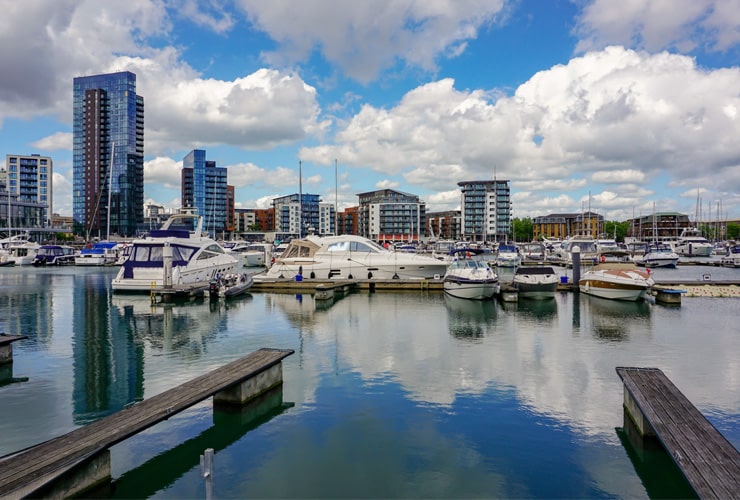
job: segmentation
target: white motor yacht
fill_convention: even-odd
[[[93,243],[90,247],[81,249],[75,256],[75,265],[80,266],[103,266],[116,264],[119,258],[120,250],[117,242],[105,241]]]
[[[650,268],[663,267],[676,267],[679,261],[679,255],[670,248],[669,244],[656,242],[649,245],[645,253],[641,257],[640,259],[635,261],[638,265],[643,265]]]
[[[495,267],[516,267],[520,265],[522,261],[522,259],[515,245],[502,243],[498,247],[495,259]]]
[[[129,257],[123,263],[117,275],[112,282],[113,291],[136,292],[149,292],[154,288],[169,285],[183,287],[207,286],[210,280],[220,275],[234,273],[239,262],[237,258],[225,252],[224,248],[214,240],[202,233],[202,218],[191,209],[186,209],[181,213],[172,215],[159,230],[152,230],[146,238],[133,240]]]
[[[267,278],[293,278],[328,279],[336,278],[351,279],[429,279],[442,277],[448,268],[446,263],[426,255],[388,250],[369,239],[354,235],[343,235],[322,237],[311,235],[303,239],[293,239],[263,276]]]
[[[698,229],[694,228],[684,228],[674,246],[674,250],[679,256],[696,257],[706,257],[711,255],[714,249],[714,246],[707,239],[703,237]]]
[[[559,278],[552,267],[548,266],[523,266],[516,269],[512,283],[517,290],[519,296],[537,299],[544,299],[553,298],[557,289]]]
[[[7,248],[9,260],[14,262],[15,265],[32,265],[35,257],[41,246],[36,242],[24,241],[22,242],[17,242],[9,244]]]

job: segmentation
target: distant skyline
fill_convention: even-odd
[[[614,221],[657,212],[682,212],[693,220],[700,200],[704,219],[740,218],[740,0],[465,0],[430,2],[407,0],[367,1],[149,0],[118,2],[107,0],[0,0],[0,154],[38,154],[53,157],[54,213],[72,215],[72,78],[128,70],[137,75],[137,93],[145,99],[144,201],[175,208],[180,206],[180,170],[186,153],[203,148],[218,167],[227,167],[237,208],[268,208],[273,198],[298,192],[300,160],[303,192],[315,194],[343,209],[357,204],[357,194],[387,187],[420,196],[430,212],[460,208],[459,181],[510,179],[514,218],[591,209]]]

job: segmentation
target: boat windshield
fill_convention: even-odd
[[[163,245],[135,245],[129,258],[129,261],[138,262],[163,262]],[[173,262],[187,262],[193,255],[196,251],[196,248],[177,245],[172,245]]]
[[[384,250],[383,248],[373,242],[349,241],[340,241],[327,245],[326,252],[347,252],[370,253],[377,253]]]
[[[481,260],[471,259],[456,259],[451,263],[449,267],[457,269],[464,269],[468,268],[472,269],[485,268],[489,266]]]

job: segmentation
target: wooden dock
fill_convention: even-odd
[[[617,373],[624,383],[624,407],[635,426],[644,437],[656,437],[677,465],[696,493],[701,498],[738,498],[740,494],[740,454],[681,392],[660,369],[617,367]]]
[[[294,353],[294,350],[274,349],[261,349],[194,379],[78,429],[22,451],[0,458],[0,498],[19,498],[31,495],[87,463],[92,462],[112,446],[141,431],[148,428],[209,397],[214,396],[214,403],[242,404],[282,383],[282,359]],[[106,463],[93,465],[97,470],[90,473],[95,478],[73,481],[64,477],[63,481],[78,483],[73,490],[51,496],[71,496],[110,478],[110,464],[108,455],[107,470]]]

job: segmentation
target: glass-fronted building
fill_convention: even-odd
[[[144,187],[144,99],[136,93],[136,75],[128,71],[116,73],[73,78],[73,215],[77,231],[88,237],[106,237],[110,234],[133,236],[137,231],[137,225],[143,223]]]
[[[466,181],[458,182],[462,193],[461,207],[462,227],[462,238],[471,241],[506,241],[511,231],[511,205],[509,180],[488,180],[486,181]]]
[[[181,194],[183,207],[195,207],[203,219],[203,230],[213,238],[222,237],[227,229],[227,207],[228,203],[227,196],[227,169],[223,167],[217,167],[215,161],[206,160],[206,150],[196,149],[188,153],[183,160]]]
[[[334,234],[335,228],[334,216],[335,209],[333,204],[322,203],[319,194],[293,194],[273,199],[273,205],[275,221],[274,227],[276,232],[291,235],[295,237],[304,237],[311,233],[323,236]]]

